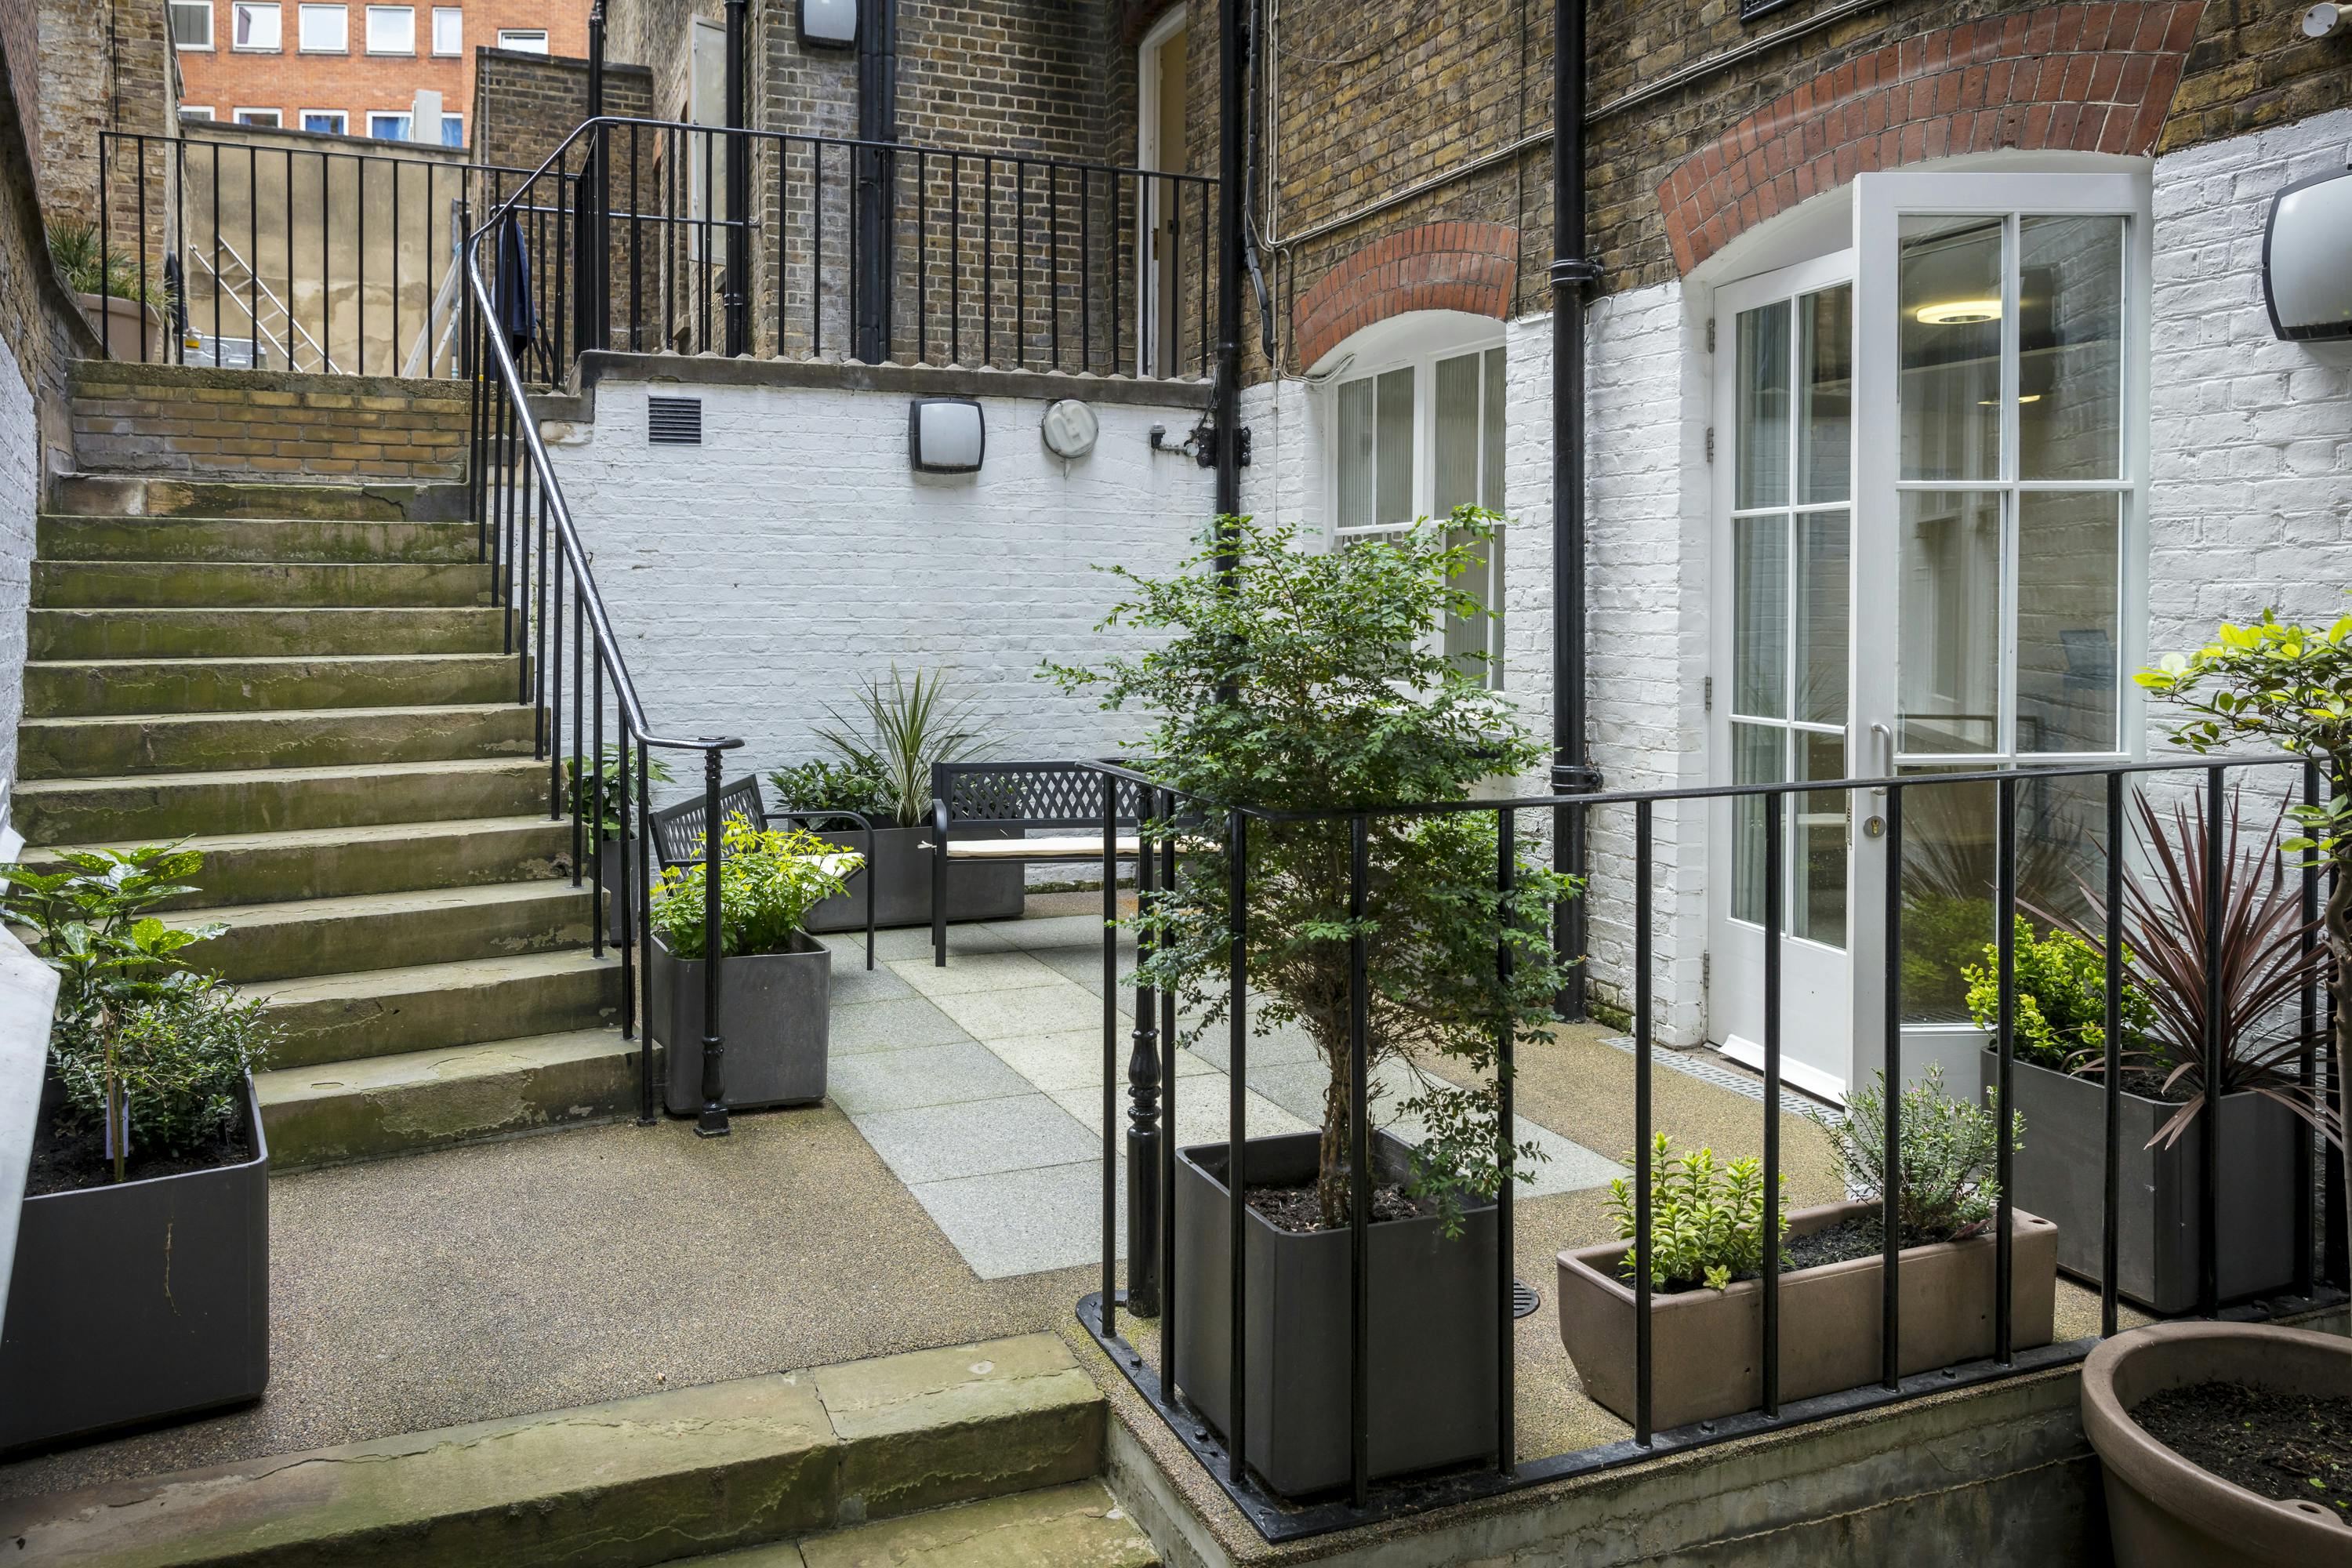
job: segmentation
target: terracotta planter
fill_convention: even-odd
[[[2091,1353],[2083,1369],[2081,1410],[2086,1434],[2102,1464],[2115,1561],[2136,1568],[2199,1568],[2223,1563],[2252,1568],[2317,1568],[2318,1564],[2352,1563],[2352,1528],[2320,1503],[2277,1503],[2208,1472],[2154,1439],[2131,1417],[2132,1407],[2162,1390],[2215,1381],[2274,1391],[2352,1398],[2352,1340],[2331,1334],[2264,1325],[2184,1322],[2147,1327],[2105,1342]]]
[[[1661,1431],[1754,1409],[1761,1405],[1761,1286],[1752,1279],[1726,1289],[1653,1294],[1653,1425]],[[1784,1403],[1846,1390],[1878,1381],[1881,1369],[1882,1259],[1875,1256],[1785,1272],[1780,1278],[1780,1395]],[[1990,1236],[1907,1249],[1900,1255],[1901,1372],[1907,1374],[1990,1356],[1993,1351],[1995,1239]],[[1633,1289],[1618,1269],[1628,1243],[1613,1242],[1558,1255],[1559,1315],[1562,1339],[1589,1395],[1622,1419],[1634,1418],[1635,1317]],[[2012,1213],[2012,1350],[2050,1344],[2053,1335],[2057,1226],[2021,1210]],[[1790,1215],[1789,1235],[1802,1236],[1876,1208],[1872,1201],[1800,1210]]]
[[[163,361],[168,357],[168,346],[163,321],[156,311],[134,300],[83,293],[75,296],[90,323],[100,334],[109,359],[121,362]],[[142,353],[142,322],[145,333]]]

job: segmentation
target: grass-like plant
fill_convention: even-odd
[[[880,799],[899,826],[916,826],[924,820],[930,801],[933,766],[973,758],[982,750],[971,700],[948,696],[946,671],[917,669],[909,678],[893,663],[887,678],[867,682],[856,695],[862,723],[828,708],[829,725],[814,730],[813,738],[836,753],[852,774],[877,782]]]
[[[1896,1204],[1902,1246],[1919,1246],[1964,1238],[1981,1231],[1998,1205],[1999,1119],[1993,1105],[1949,1096],[1944,1088],[1940,1065],[1931,1063],[1919,1080],[1895,1097],[1900,1148]],[[1886,1082],[1882,1072],[1850,1096],[1843,1119],[1811,1113],[1827,1137],[1850,1194],[1883,1199],[1888,1183],[1885,1164]],[[2012,1151],[2023,1147],[2024,1118],[2011,1114]]]
[[[719,873],[722,956],[785,952],[811,908],[825,898],[843,892],[845,880],[862,866],[864,858],[799,829],[761,829],[736,816],[723,824]],[[699,961],[706,952],[706,868],[698,850],[696,858],[665,870],[653,887],[649,925],[675,958]]]
[[[1532,768],[1544,751],[1471,659],[1449,659],[1430,634],[1446,614],[1473,618],[1486,612],[1462,585],[1498,519],[1466,507],[1448,520],[1329,552],[1287,527],[1229,517],[1171,576],[1112,572],[1126,595],[1104,625],[1140,632],[1143,647],[1089,670],[1048,666],[1064,688],[1150,717],[1150,731],[1130,753],[1201,812],[1367,810],[1366,912],[1359,921],[1349,912],[1350,827],[1344,816],[1249,825],[1244,950],[1260,1032],[1298,1025],[1328,1070],[1317,1181],[1322,1225],[1347,1224],[1351,1180],[1350,938],[1364,939],[1367,979],[1366,1071],[1399,1065],[1412,1086],[1398,1110],[1416,1113],[1430,1131],[1414,1152],[1412,1184],[1454,1227],[1465,1198],[1489,1196],[1540,1155],[1532,1145],[1497,1149],[1497,1039],[1541,1039],[1564,975],[1547,938],[1551,908],[1573,885],[1523,856],[1509,896],[1496,893],[1496,824],[1477,812],[1423,816],[1377,814],[1380,806],[1464,799],[1481,778]],[[1230,858],[1199,847],[1195,829],[1185,833],[1176,888],[1136,921],[1150,949],[1144,977],[1182,995],[1192,1038],[1223,1025],[1228,1000]],[[1507,982],[1497,975],[1498,940],[1515,958]]]
[[[1650,1270],[1654,1289],[1687,1288],[1726,1289],[1735,1279],[1760,1270],[1763,1250],[1765,1183],[1759,1160],[1748,1156],[1724,1162],[1706,1145],[1676,1154],[1666,1133],[1654,1135],[1651,1170],[1651,1224]],[[1612,1179],[1606,1205],[1621,1238],[1632,1242],[1638,1235],[1636,1195],[1630,1179]],[[1619,1266],[1627,1279],[1637,1277],[1638,1250],[1630,1245]],[[1779,1215],[1779,1228],[1785,1237],[1788,1220],[1784,1205]]]
[[[80,294],[109,296],[155,304],[155,289],[139,285],[137,250],[125,243],[110,248],[103,245],[98,226],[81,218],[68,216],[57,219],[48,226],[47,238],[52,258],[69,288]]]

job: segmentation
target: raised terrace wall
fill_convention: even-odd
[[[467,384],[456,381],[320,375],[89,361],[74,366],[71,405],[75,451],[82,468],[123,473],[453,481],[464,474],[471,416]]]

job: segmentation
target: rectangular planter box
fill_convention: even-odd
[[[2197,1219],[2205,1139],[2202,1115],[2169,1148],[2147,1145],[2178,1107],[2126,1092],[2119,1096],[2118,1294],[2138,1305],[2167,1315],[2196,1307],[2202,1255]],[[2013,1200],[2052,1218],[2060,1229],[2059,1267],[2095,1283],[2103,1268],[2105,1090],[2101,1082],[2018,1061],[2013,1063],[2013,1096],[2026,1131],[2012,1163]],[[2291,1285],[2294,1275],[2294,1194],[2296,1116],[2288,1108],[2260,1095],[2239,1091],[2221,1099],[2222,1162],[2218,1182],[2219,1288],[2223,1300],[2277,1291]],[[1988,1088],[1997,1081],[1997,1055],[1981,1053],[1981,1081]]]
[[[1761,1405],[1761,1281],[1748,1279],[1727,1289],[1653,1294],[1653,1423],[1663,1431],[1755,1409]],[[1788,1403],[1878,1382],[1882,1367],[1882,1260],[1875,1256],[1790,1271],[1780,1276],[1780,1397]],[[1906,1375],[1992,1355],[1994,1347],[1995,1245],[1990,1233],[1963,1241],[1908,1248],[1901,1253],[1899,1370]],[[1588,1395],[1626,1421],[1635,1415],[1635,1296],[1619,1268],[1629,1244],[1622,1241],[1560,1253],[1557,1263],[1560,1334]],[[2012,1212],[2012,1350],[2050,1344],[2053,1332],[2057,1226],[2021,1209]],[[1789,1215],[1789,1235],[1802,1236],[1876,1209],[1875,1200],[1796,1211]]]
[[[1448,1239],[1433,1217],[1375,1224],[1368,1229],[1370,1284],[1369,1448],[1374,1479],[1484,1460],[1495,1453],[1498,1296],[1496,1209],[1490,1201],[1465,1212],[1463,1235]],[[1295,1498],[1345,1486],[1350,1477],[1350,1233],[1287,1234],[1252,1212],[1245,1216],[1247,1461],[1272,1489]],[[1219,1142],[1178,1150],[1173,1200],[1177,1258],[1178,1381],[1181,1393],[1219,1433],[1229,1432],[1231,1290],[1228,1146]],[[1246,1178],[1254,1184],[1312,1182],[1320,1136],[1311,1132],[1253,1140],[1244,1145]],[[1376,1159],[1389,1178],[1403,1175],[1409,1151],[1392,1136],[1376,1137]]]
[[[788,952],[733,956],[723,961],[721,1010],[725,1105],[737,1110],[819,1101],[825,1094],[828,1054],[830,952],[802,932]],[[701,1042],[704,1026],[704,963],[675,959],[657,936],[651,945],[652,1018],[654,1037],[666,1047],[666,1104],[671,1114],[690,1115],[703,1109]]]
[[[875,924],[883,928],[929,925],[931,920],[931,853],[923,847],[934,832],[929,826],[877,826],[874,830],[873,866],[851,876],[844,893],[814,905],[804,923],[812,932],[863,930],[866,921],[865,889],[871,876],[876,890]],[[1025,870],[1021,864],[990,864],[951,861],[947,869],[948,921],[953,922],[1019,919],[1024,910]],[[865,835],[851,831],[817,835],[830,843],[856,853],[865,853]],[[1012,832],[974,830],[959,834],[958,837],[1012,837]]]
[[[244,1100],[253,1156],[238,1164],[37,1196],[24,1200],[5,1317],[0,1320],[0,1451],[49,1445],[258,1399],[268,1376],[268,1153],[249,1078]],[[44,1096],[43,1115],[50,1114],[54,1092]]]

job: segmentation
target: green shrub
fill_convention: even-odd
[[[114,1073],[131,1152],[187,1155],[218,1144],[233,1135],[242,1121],[245,1076],[259,1068],[283,1035],[257,1001],[238,999],[228,988],[208,979],[130,1005],[116,1020],[112,1035]],[[108,1041],[94,1015],[61,1022],[51,1041],[51,1063],[65,1094],[62,1120],[70,1126],[103,1130],[108,1102]]]
[[[592,767],[567,757],[565,763],[571,805],[583,821],[593,824],[595,836],[601,838],[622,837],[621,816],[624,792],[621,775],[622,750],[618,743],[609,743]],[[669,783],[674,779],[670,770],[660,755],[650,751],[646,753],[645,771],[648,783]],[[627,783],[627,794],[634,801],[636,784],[633,776]]]
[[[1747,1156],[1721,1164],[1711,1148],[1704,1146],[1675,1155],[1666,1133],[1654,1136],[1651,1171],[1651,1277],[1655,1289],[1679,1286],[1723,1289],[1737,1277],[1755,1273],[1761,1268],[1765,1184],[1759,1161]],[[1606,1206],[1622,1240],[1633,1241],[1638,1230],[1634,1190],[1629,1178],[1612,1180]],[[1629,1279],[1636,1277],[1637,1251],[1629,1246],[1620,1269]],[[1785,1205],[1779,1217],[1782,1235],[1788,1226]]]
[[[898,804],[888,782],[877,772],[854,763],[817,760],[772,772],[766,777],[779,810],[812,812],[828,810],[855,811],[883,826],[896,819]]]
[[[2017,1058],[2058,1071],[2079,1071],[2104,1059],[2106,966],[2102,952],[2081,935],[2060,928],[2042,936],[2025,916],[2015,918],[2013,944],[2015,1051]],[[1989,943],[1983,948],[1984,964],[1965,967],[1969,1012],[1977,1026],[1990,1031],[1998,1027],[2000,996],[1998,945]],[[2136,1051],[2156,1021],[2155,1005],[2146,988],[2126,979],[2121,993],[2122,1036],[2117,1045],[2126,1053]],[[2137,963],[2137,956],[2127,945],[2123,953],[2127,973]]]
[[[1896,1211],[1904,1247],[1942,1242],[1975,1233],[1994,1212],[2000,1192],[1995,1176],[1999,1150],[1998,1117],[1993,1107],[1947,1095],[1939,1065],[1931,1063],[1920,1080],[1897,1097],[1901,1163]],[[1885,1196],[1885,1082],[1883,1073],[1851,1095],[1843,1121],[1816,1113],[1813,1118],[1827,1134],[1849,1193],[1858,1196]],[[2023,1117],[2012,1115],[2012,1150],[2023,1147]]]
[[[719,882],[722,952],[725,957],[784,951],[812,907],[826,897],[842,892],[847,878],[862,866],[862,856],[842,850],[803,830],[761,830],[740,817],[730,817],[722,829]],[[705,955],[706,876],[703,862],[698,858],[665,869],[652,890],[650,926],[676,958],[697,961]]]
[[[81,294],[111,296],[160,306],[160,294],[154,287],[142,288],[139,278],[139,258],[135,243],[119,237],[111,248],[102,244],[99,227],[84,219],[66,216],[49,225],[47,238],[52,258],[69,288]]]

